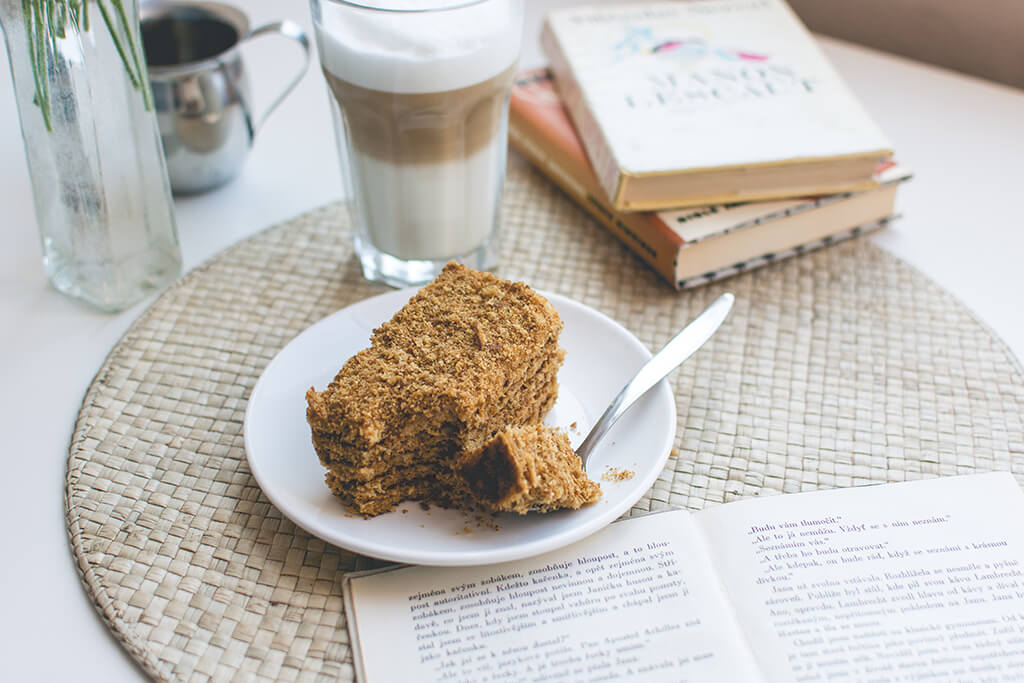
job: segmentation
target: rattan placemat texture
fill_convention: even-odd
[[[242,432],[247,397],[266,363],[299,331],[339,308],[384,290],[362,280],[339,206],[328,206],[244,240],[186,276],[151,305],[113,349],[88,391],[74,431],[67,471],[67,526],[81,578],[104,620],[149,675],[158,680],[335,680],[353,677],[340,585],[343,572],[372,564],[311,537],[288,521],[264,497],[247,469]],[[501,275],[579,300],[617,319],[654,350],[723,291],[736,293],[736,309],[715,338],[671,379],[678,405],[677,453],[633,513],[670,506],[698,508],[746,496],[998,469],[1024,474],[1024,376],[1013,354],[958,302],[911,268],[861,238],[693,290],[675,292],[536,173],[513,159],[507,180]]]

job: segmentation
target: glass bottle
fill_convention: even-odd
[[[29,170],[46,275],[56,289],[109,312],[120,311],[174,281],[181,271],[181,257],[172,203],[140,38],[137,0],[0,0],[0,19],[6,43]]]

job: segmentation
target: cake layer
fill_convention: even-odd
[[[440,440],[430,446],[420,445],[379,458],[373,464],[365,466],[336,461],[324,463],[329,469],[327,479],[329,487],[348,505],[362,514],[377,514],[391,510],[403,500],[426,500],[445,507],[472,507],[476,503],[464,485],[464,481],[455,471],[456,464],[466,451],[455,446],[451,441]],[[509,405],[509,422],[513,424],[538,424],[553,406],[557,396],[557,382],[552,376],[550,388],[544,392],[548,398],[544,403],[526,402]],[[321,457],[330,450],[329,438],[314,436],[314,444]]]
[[[399,422],[392,432],[370,447],[360,447],[337,435],[313,430],[313,442],[322,464],[345,464],[354,467],[384,471],[394,464],[401,464],[407,459],[416,457],[416,453],[433,450],[439,443],[448,444],[453,452],[478,448],[505,426],[534,424],[540,422],[553,405],[557,395],[557,372],[560,366],[561,354],[559,349],[554,362],[549,358],[541,361],[539,371],[519,383],[517,391],[509,391],[494,400],[489,408],[493,411],[487,423],[477,424],[472,428],[453,422],[433,423],[412,416]]]
[[[478,507],[464,480],[451,469],[440,471],[432,467],[414,465],[392,469],[388,474],[367,481],[354,482],[338,476],[332,467],[326,474],[326,482],[331,491],[346,505],[360,514],[372,516],[393,510],[404,501],[425,501],[444,507],[470,509]]]
[[[450,442],[440,442],[430,447],[414,448],[398,453],[387,461],[386,467],[361,466],[338,462],[329,463],[325,465],[341,481],[361,483],[390,476],[397,471],[405,471],[412,467],[422,467],[426,471],[439,473],[453,468],[461,452],[456,450]]]
[[[314,431],[336,434],[357,447],[366,448],[380,441],[400,421],[414,415],[431,422],[458,421],[471,429],[490,420],[488,402],[508,391],[510,381],[523,375],[539,354],[553,354],[563,324],[551,304],[523,284],[503,281],[490,274],[472,270],[457,264],[449,264],[435,281],[423,288],[390,320],[374,331],[370,347],[350,358],[324,392],[308,392],[307,420]]]
[[[568,438],[564,433],[538,425],[523,427],[508,427],[480,449],[464,456],[457,465],[457,471],[466,482],[477,502],[487,509],[495,511],[513,511],[522,514],[532,511],[544,512],[556,509],[576,509],[601,498],[601,487],[587,477],[579,458],[571,448]]]

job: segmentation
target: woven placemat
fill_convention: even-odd
[[[268,502],[247,469],[242,433],[245,402],[262,369],[293,336],[327,314],[383,290],[361,279],[340,206],[329,206],[268,230],[234,246],[186,276],[157,300],[115,346],[87,392],[71,442],[66,495],[68,531],[81,578],[104,620],[146,672],[158,680],[345,680],[354,676],[340,588],[343,572],[373,564],[299,530]],[[671,506],[698,508],[745,496],[997,469],[1024,474],[1024,373],[1012,353],[959,303],[916,271],[863,240],[855,240],[693,290],[674,292],[536,173],[513,159],[507,180],[501,275],[576,299],[613,317],[654,349],[725,290],[736,293],[736,308],[717,336],[672,378],[678,406],[677,455],[630,514]]]

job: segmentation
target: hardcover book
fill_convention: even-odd
[[[647,210],[727,202],[843,192],[871,187],[875,166],[892,155],[888,141],[841,80],[797,17],[783,0],[691,0],[687,1],[569,8],[549,14],[540,38],[558,87],[611,207],[621,211]]]
[[[752,498],[694,512],[678,509],[626,519],[566,548],[512,563],[464,568],[397,567],[345,576],[342,587],[357,675],[363,681],[774,681],[1017,680],[1024,664],[1024,497],[1010,472],[1001,472]]]
[[[673,286],[688,288],[766,264],[883,226],[893,214],[897,185],[910,177],[910,170],[893,162],[884,162],[875,167],[875,187],[868,190],[813,197],[745,203],[717,204],[656,212],[620,212],[606,199],[574,128],[545,68],[520,73],[512,89],[509,126],[510,144]]]

